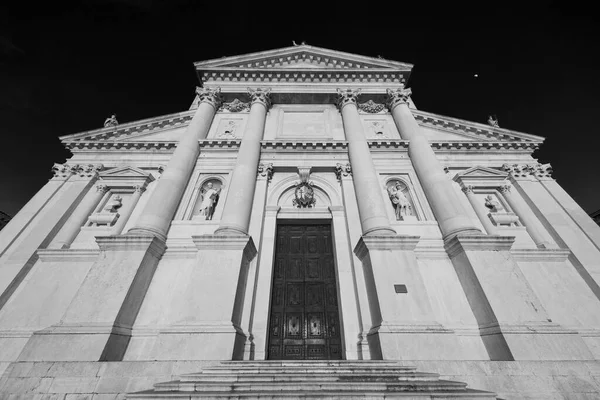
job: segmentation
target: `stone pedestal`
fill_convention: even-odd
[[[148,236],[114,236],[96,237],[101,251],[96,262],[92,266],[78,291],[71,302],[60,323],[43,330],[35,332],[19,356],[19,361],[118,361],[122,359],[131,335],[131,329],[143,301],[157,265],[165,249],[165,243],[156,237]]]
[[[368,336],[370,354],[373,359],[393,360],[410,359],[440,359],[440,350],[448,347],[455,348],[459,346],[452,331],[444,328],[436,321],[414,253],[419,237],[415,236],[363,236],[353,250],[362,263],[372,323]]]
[[[161,330],[153,351],[153,358],[161,360],[243,360],[246,335],[241,326],[243,308],[249,268],[257,253],[252,239],[247,236],[202,235],[191,237],[198,249],[195,263],[196,267],[188,277],[187,290],[183,290],[177,308],[173,310],[172,320],[182,321],[177,325],[172,325]]]
[[[499,236],[464,235],[455,237],[446,241],[445,246],[478,324],[481,336],[491,360],[503,361],[518,360],[559,360],[592,359],[591,353],[577,333],[563,328],[553,322],[510,253],[515,237]]]

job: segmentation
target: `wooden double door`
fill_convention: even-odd
[[[271,296],[271,308],[269,326],[268,351],[268,360],[289,360],[293,359],[308,360],[334,360],[342,358],[341,336],[338,307],[337,284],[335,273],[331,228],[331,224],[309,225],[281,225],[277,226],[276,249]]]

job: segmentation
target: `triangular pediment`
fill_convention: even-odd
[[[478,178],[482,177],[489,178],[491,177],[505,179],[508,175],[506,172],[486,167],[481,166],[477,166],[468,169],[459,174],[458,175],[464,178],[469,177],[478,177]]]
[[[130,166],[122,166],[113,168],[100,172],[100,176],[105,179],[113,179],[126,178],[128,179],[137,178],[154,180],[151,174],[139,168],[134,167]]]
[[[328,49],[303,44],[301,45],[272,50],[197,62],[195,64],[197,70],[222,69],[311,69],[338,70],[342,69],[351,70],[367,69],[384,70],[396,70],[409,71],[413,68],[411,64],[387,60],[382,58],[365,56]]]

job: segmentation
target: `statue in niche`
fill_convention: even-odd
[[[110,117],[106,118],[105,122],[104,123],[104,127],[113,127],[118,125],[118,122],[116,118],[116,114],[112,114]]]
[[[200,209],[199,215],[205,216],[205,220],[212,220],[215,208],[218,202],[221,188],[215,189],[212,182],[208,182],[205,187],[206,188],[201,189],[202,198],[202,202],[199,209]]]
[[[494,199],[492,195],[488,195],[485,199],[485,205],[492,213],[496,213],[504,211],[504,208],[498,200]]]
[[[104,207],[103,211],[110,213],[117,213],[118,209],[123,206],[122,205],[122,197],[118,195],[117,195],[108,201]]]
[[[406,188],[400,181],[396,181],[389,185],[387,189],[389,197],[395,210],[395,215],[397,220],[404,220],[404,217],[413,215],[412,208],[410,202],[404,192]]]

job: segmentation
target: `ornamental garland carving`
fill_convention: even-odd
[[[218,109],[222,102],[221,89],[217,88],[213,89],[201,87],[196,87],[196,94],[198,95],[200,103],[204,102],[210,104],[216,109]]]
[[[529,176],[533,176],[539,179],[552,179],[553,169],[549,163],[545,164],[538,163],[534,164],[504,164],[502,167],[505,171],[512,175],[515,178],[525,178]]]
[[[374,114],[379,113],[386,110],[385,105],[380,103],[376,103],[372,100],[366,101],[368,102],[358,104],[358,108],[359,110],[364,112]]]
[[[248,111],[250,108],[250,104],[246,102],[243,102],[236,98],[231,102],[222,104],[221,108],[231,112],[235,112]]]
[[[338,88],[336,89],[337,93],[337,105],[340,110],[341,111],[345,105],[352,104],[357,105],[357,100],[361,93],[361,89],[354,90],[350,89],[343,90]]]
[[[258,88],[253,89],[251,88],[247,88],[247,92],[251,100],[252,104],[257,103],[263,104],[268,111],[271,105],[271,88],[264,89]]]
[[[387,89],[387,106],[389,110],[393,110],[397,105],[404,104],[409,104],[409,99],[412,94],[412,90],[409,88],[402,88],[395,90]]]

